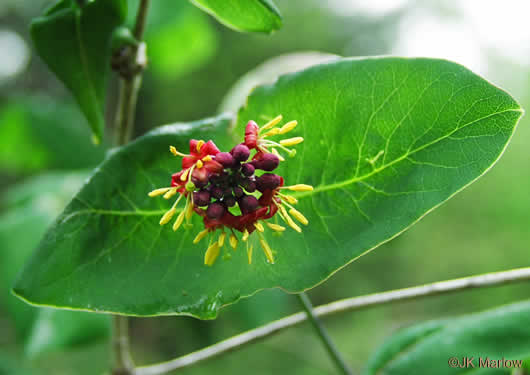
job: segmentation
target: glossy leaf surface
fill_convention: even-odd
[[[204,246],[193,245],[192,240],[202,227],[197,216],[194,230],[174,232],[158,225],[159,218],[170,206],[164,199],[149,199],[146,193],[157,187],[169,186],[169,175],[180,169],[180,164],[167,151],[168,144],[187,151],[187,142],[190,137],[213,138],[221,149],[229,150],[235,141],[228,142],[222,131],[208,130],[209,123],[165,127],[146,135],[109,156],[47,234],[14,290],[22,297],[37,304],[140,315],[185,314],[203,318],[214,318],[221,307],[265,288],[280,287],[290,292],[297,292],[313,287],[356,258],[402,232],[431,210],[479,177],[497,161],[507,144],[522,112],[518,104],[506,93],[459,65],[442,60],[382,58],[377,59],[341,60],[282,77],[276,84],[256,89],[239,115],[235,135],[240,141],[244,125],[250,118],[262,122],[281,113],[286,120],[296,119],[301,124],[291,133],[305,138],[295,158],[289,158],[277,168],[288,184],[304,183],[316,186],[313,192],[298,192],[299,208],[310,220],[302,235],[288,229],[280,238],[264,233],[276,254],[276,264],[269,264],[261,252],[255,254],[253,263],[249,266],[244,251],[237,251],[229,262],[220,260],[212,268],[203,266]],[[206,127],[203,133],[196,127]]]

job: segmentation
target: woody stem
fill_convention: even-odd
[[[297,295],[298,298],[307,315],[307,317],[328,353],[328,354],[336,366],[340,373],[347,375],[352,375],[353,373],[346,363],[320,320],[314,311],[313,306],[307,294],[303,292]]]

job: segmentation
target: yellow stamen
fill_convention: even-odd
[[[222,247],[224,244],[226,236],[226,233],[224,232],[222,232],[219,237],[218,239],[218,243],[219,247]]]
[[[192,216],[194,211],[193,210],[193,204],[191,201],[191,199],[188,199],[185,211],[186,215],[186,220],[188,221],[190,220]]]
[[[296,231],[300,233],[302,232],[301,228],[294,222],[287,212],[283,206],[279,206],[282,219],[284,219],[289,226]]]
[[[292,146],[303,142],[305,138],[301,137],[295,137],[293,138],[292,138],[280,140],[280,144],[284,146]]]
[[[253,245],[251,243],[250,246],[247,242],[247,250],[248,264],[251,264],[252,262]]]
[[[220,248],[218,242],[215,242],[209,246],[205,254],[204,260],[204,264],[210,266],[212,266],[215,262],[220,252]]]
[[[283,125],[280,129],[280,133],[278,134],[284,134],[289,132],[294,129],[297,125],[298,124],[296,120],[286,123],[284,126]]]
[[[287,203],[292,204],[297,204],[298,202],[298,200],[294,197],[287,195],[283,194],[279,194],[283,200],[287,201]]]
[[[285,161],[285,157],[284,159],[274,147],[271,151],[273,154],[277,156],[280,161]]]
[[[163,198],[166,199],[168,199],[175,195],[177,193],[177,189],[178,188],[174,187],[172,188],[164,194]]]
[[[205,143],[203,140],[199,140],[197,143],[196,148],[198,152],[200,151],[202,147]]]
[[[267,242],[262,238],[260,238],[259,241],[268,260],[271,264],[274,264],[274,258],[271,250]]]
[[[232,233],[229,238],[229,242],[231,247],[235,250],[236,250],[238,243],[237,237]]]
[[[199,159],[196,163],[197,168],[199,169],[203,167],[203,162],[200,160]]]
[[[187,157],[191,155],[184,154],[178,151],[177,150],[174,146],[170,146],[169,148],[171,153],[175,156]]]
[[[258,231],[262,233],[264,232],[264,228],[262,224],[258,222],[257,222],[253,224],[255,225],[254,226]]]
[[[176,220],[172,227],[173,231],[177,231],[180,226],[182,223],[184,219],[185,213],[187,211],[183,210],[179,215]]]
[[[203,156],[202,161],[207,162],[213,160],[212,156],[210,155],[208,155],[204,157]]]
[[[243,231],[242,241],[247,241],[248,237],[249,239],[249,234],[248,230],[245,229],[244,233]]]
[[[172,188],[170,187],[168,188],[159,188],[152,191],[148,193],[149,198],[150,197],[153,197],[158,196],[164,194]]]
[[[180,180],[182,181],[186,181],[187,179],[187,178],[190,168],[186,169],[182,175],[181,174]]]
[[[199,232],[193,241],[194,245],[195,244],[199,243],[202,239],[208,235],[209,231],[208,229],[204,229],[203,231]]]
[[[282,115],[279,115],[264,125],[259,129],[260,132],[274,127],[275,126],[280,122],[282,121],[283,117]]]
[[[278,232],[282,232],[285,231],[286,228],[280,225],[271,223],[266,223],[268,227],[274,231]]]
[[[308,221],[306,217],[300,212],[297,210],[293,208],[292,207],[289,211],[289,213],[293,216],[300,222],[304,225],[308,225]]]
[[[161,219],[159,223],[160,225],[164,225],[168,223],[174,215],[176,212],[176,208],[173,207],[165,213]]]
[[[302,184],[299,184],[295,185],[281,187],[292,191],[304,192],[302,191],[312,191],[313,189],[314,188],[310,185]]]
[[[263,138],[280,134],[280,129],[276,128],[274,128],[270,130],[261,136],[263,137]]]

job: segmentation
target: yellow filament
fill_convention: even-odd
[[[301,228],[294,222],[287,212],[283,206],[279,206],[280,208],[280,212],[282,213],[282,217],[291,228],[300,233],[302,232]]]
[[[253,245],[251,243],[250,246],[247,242],[247,250],[248,264],[251,264],[252,262]]]
[[[279,115],[261,127],[259,131],[261,132],[262,131],[272,128],[282,121],[283,117],[282,115]]]
[[[295,217],[298,221],[304,225],[308,225],[308,221],[306,217],[300,212],[297,210],[293,208],[292,207],[289,211],[290,214]]]
[[[176,212],[176,208],[173,207],[165,213],[161,219],[159,223],[160,225],[164,225],[168,223],[174,215]]]
[[[229,242],[231,247],[235,250],[236,250],[238,243],[238,241],[235,235],[232,233],[229,238]]]
[[[215,242],[209,246],[205,254],[204,261],[205,265],[212,266],[215,262],[220,252],[220,248],[218,242]]]
[[[224,244],[226,236],[226,233],[224,232],[222,233],[221,233],[218,239],[218,243],[219,247],[222,247]]]
[[[190,168],[186,169],[182,175],[181,174],[180,180],[182,181],[186,181],[188,174],[190,169],[188,169]]]
[[[284,134],[289,132],[294,129],[297,125],[298,124],[296,120],[286,123],[284,126],[283,125],[280,129],[280,133],[278,134]]]
[[[271,150],[273,154],[277,156],[280,161],[285,161],[285,157],[284,159],[274,147],[272,150]]]
[[[196,148],[198,152],[200,151],[205,142],[203,140],[199,140],[197,143]]]
[[[199,232],[193,241],[194,245],[195,244],[199,243],[202,239],[208,235],[209,231],[208,229],[204,229],[203,231]]]
[[[298,200],[294,197],[288,195],[280,194],[281,198],[287,202],[287,203],[292,204],[297,204],[298,202]]]
[[[172,188],[164,194],[163,198],[166,199],[168,199],[175,195],[177,193],[177,189],[178,188],[174,187]]]
[[[172,228],[174,232],[175,231],[179,228],[182,223],[184,219],[185,214],[185,210],[183,210],[178,216]]]
[[[310,185],[302,184],[298,184],[296,185],[286,186],[282,188],[284,188],[293,191],[303,192],[304,191],[312,191],[313,189],[314,188]]]
[[[293,138],[292,138],[280,140],[280,144],[284,146],[292,146],[303,142],[305,138],[301,137],[295,137]]]
[[[262,224],[258,222],[257,222],[253,224],[255,225],[254,226],[258,231],[262,233],[264,232],[264,228]]]
[[[158,196],[164,194],[168,191],[172,189],[170,187],[168,188],[159,188],[152,191],[148,193],[149,198],[150,197],[153,197]]]
[[[263,138],[280,134],[280,129],[276,128],[274,128],[270,130],[261,136],[263,137]]]
[[[247,241],[249,237],[249,233],[248,230],[245,229],[244,233],[243,231],[242,241]]]
[[[274,231],[278,232],[282,232],[285,231],[286,228],[280,225],[271,223],[266,223],[268,227]]]
[[[203,167],[203,162],[200,160],[199,159],[196,163],[197,168],[199,169]]]
[[[213,160],[211,155],[208,155],[204,157],[203,156],[202,161],[207,162]]]
[[[193,210],[193,204],[191,201],[191,199],[188,199],[187,204],[185,210],[186,216],[186,220],[188,221],[190,220],[192,216],[194,211]]]
[[[271,264],[274,264],[274,258],[271,250],[267,242],[262,238],[260,238],[259,241],[268,260]]]

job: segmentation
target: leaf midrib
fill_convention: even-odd
[[[492,113],[469,122],[445,135],[402,155],[388,163],[377,168],[368,173],[361,176],[353,177],[349,179],[331,184],[316,186],[312,191],[302,192],[294,192],[292,195],[298,198],[314,195],[314,194],[331,190],[339,189],[352,184],[363,181],[396,164],[406,159],[412,155],[429,147],[449,137],[455,133],[475,123],[497,115],[509,112],[517,112],[522,113],[523,111],[519,108],[512,108]]]
[[[343,188],[354,183],[361,182],[402,161],[414,154],[431,146],[449,137],[455,133],[475,123],[494,116],[509,112],[518,112],[522,113],[522,110],[518,108],[512,108],[501,111],[495,112],[483,117],[476,119],[457,128],[445,135],[402,155],[390,162],[375,169],[367,174],[331,184],[317,186],[312,191],[304,192],[293,192],[292,195],[298,198],[308,196],[327,191]],[[89,214],[116,216],[151,216],[162,215],[168,210],[118,210],[96,209],[85,209],[72,212],[62,220],[68,220],[75,216]]]

